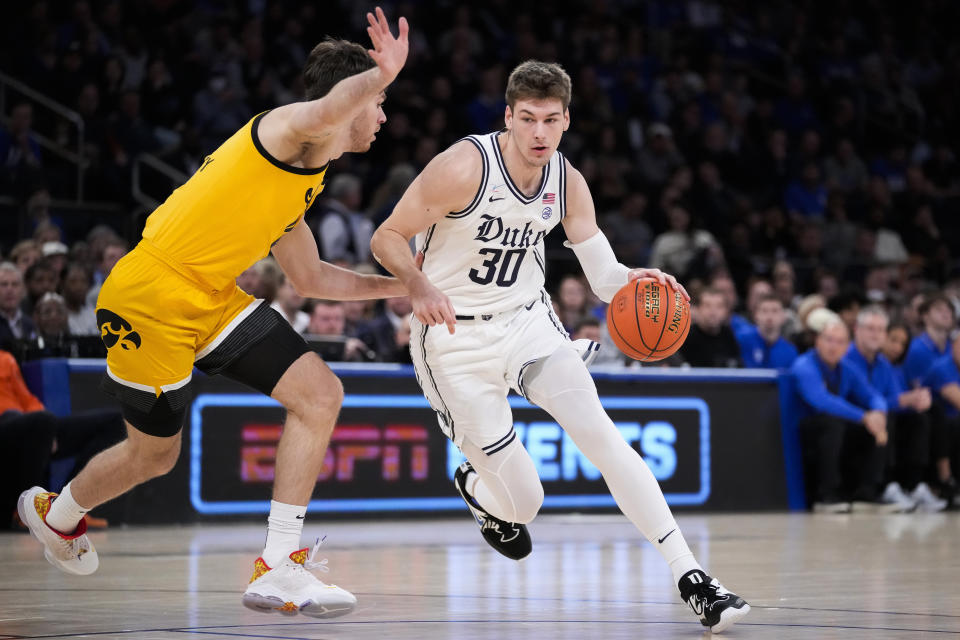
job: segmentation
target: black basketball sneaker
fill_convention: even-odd
[[[700,570],[692,570],[683,575],[678,584],[681,597],[699,618],[703,626],[709,627],[712,633],[722,632],[749,613],[750,607],[742,598],[728,591],[716,580]]]
[[[488,544],[501,554],[511,559],[521,560],[532,552],[532,543],[526,525],[508,522],[498,519],[486,512],[472,496],[466,491],[466,480],[469,474],[476,473],[472,466],[469,462],[463,462],[455,473],[455,487],[468,506],[480,527],[482,536]]]

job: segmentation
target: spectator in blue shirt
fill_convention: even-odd
[[[903,366],[908,387],[916,387],[921,385],[935,360],[950,353],[950,340],[949,335],[956,321],[953,306],[949,298],[939,292],[926,298],[919,308],[920,315],[925,331],[911,340]]]
[[[852,507],[844,492],[842,467],[855,473],[856,479],[852,495],[857,504],[876,502],[886,453],[887,437],[886,403],[881,395],[873,390],[862,375],[842,360],[849,346],[849,333],[845,324],[837,316],[826,322],[816,339],[814,348],[797,358],[790,370],[807,415],[801,419],[800,426],[808,468],[816,468],[814,510],[835,513],[849,512]],[[848,460],[841,459],[841,451],[848,452]]]
[[[933,456],[936,461],[937,476],[940,483],[941,496],[955,504],[958,498],[958,486],[952,471],[960,462],[960,370],[957,365],[960,361],[960,340],[954,340],[951,353],[936,360],[930,369],[925,381],[936,392],[943,416],[934,419],[932,432]]]
[[[827,202],[827,192],[825,184],[822,180],[818,166],[813,162],[809,162],[804,166],[801,179],[790,182],[784,196],[785,207],[791,216],[798,215],[805,218],[822,218],[825,214]]]
[[[903,365],[910,340],[910,333],[907,325],[901,322],[894,322],[889,324],[884,344],[882,348],[883,353],[893,367],[895,376],[899,384],[905,389],[909,388],[903,370]]]
[[[739,344],[744,365],[748,368],[767,368],[786,369],[792,365],[798,354],[796,347],[782,336],[782,332],[786,319],[786,314],[781,300],[772,293],[760,299],[755,310],[756,325],[747,324],[734,334]]]
[[[880,306],[869,306],[860,311],[855,320],[854,339],[843,360],[865,377],[873,388],[884,397],[889,409],[888,422],[892,447],[890,480],[882,496],[885,503],[902,505],[905,510],[912,510],[915,506],[923,511],[940,511],[946,507],[946,502],[935,497],[928,485],[920,480],[929,462],[930,442],[930,418],[928,413],[932,402],[930,390],[924,387],[907,390],[891,363],[881,351],[887,336],[888,316]],[[905,489],[911,492],[908,496]]]

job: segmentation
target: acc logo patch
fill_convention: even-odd
[[[547,220],[552,216],[552,208],[548,206],[543,208],[541,215],[542,219]]]
[[[96,318],[102,340],[106,348],[110,349],[119,343],[123,350],[139,349],[141,345],[141,336],[133,329],[131,324],[115,313],[106,309],[97,309]]]

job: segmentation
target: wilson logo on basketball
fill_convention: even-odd
[[[678,292],[674,292],[674,301],[672,317],[669,324],[666,329],[668,331],[675,334],[679,333],[681,329],[681,324],[684,318],[684,300],[682,295]]]

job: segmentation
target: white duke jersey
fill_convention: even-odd
[[[447,214],[445,218],[417,236],[416,248],[424,253],[423,271],[432,283],[449,298],[457,314],[470,315],[502,312],[541,298],[545,280],[545,261],[544,238],[565,215],[566,167],[562,153],[555,152],[543,170],[540,189],[533,196],[525,197],[507,173],[496,132],[486,135],[474,135],[463,138],[476,146],[482,155],[483,173],[479,188],[468,208]]]

